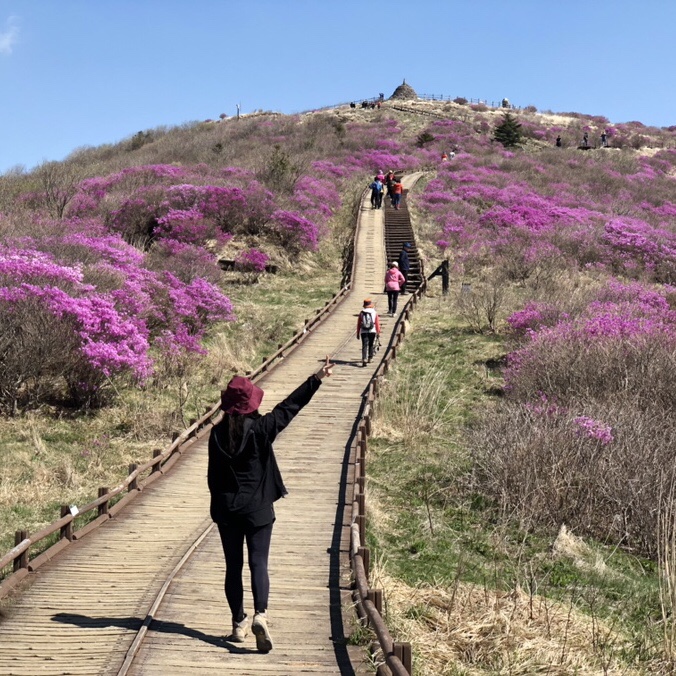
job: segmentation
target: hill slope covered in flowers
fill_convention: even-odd
[[[120,445],[158,443],[159,427],[137,421],[151,416],[133,392],[140,385],[143,401],[174,409],[174,424],[213,400],[227,373],[256,364],[263,350],[301,324],[313,283],[303,275],[321,268],[333,276],[324,290],[337,290],[354,201],[376,170],[427,170],[430,180],[411,200],[417,211],[420,246],[433,265],[448,256],[455,287],[461,280],[471,292],[459,295],[458,306],[472,330],[497,334],[509,352],[505,395],[469,441],[482,491],[510,509],[551,526],[563,519],[598,536],[611,530],[618,541],[655,553],[654,517],[636,501],[653,502],[666,484],[656,473],[669,459],[670,368],[673,362],[673,296],[676,219],[674,130],[648,128],[636,122],[614,125],[598,115],[520,113],[524,144],[508,151],[492,138],[501,113],[476,106],[418,103],[407,107],[432,112],[436,118],[385,107],[377,111],[344,110],[290,117],[271,115],[153,130],[116,145],[79,149],[64,163],[48,163],[31,172],[11,172],[0,178],[0,406],[5,422],[6,452],[24,460],[4,462],[4,503],[14,515],[29,507],[32,482],[48,484],[47,501],[66,502],[112,473],[107,452]],[[585,130],[593,140],[607,129],[611,148],[575,149]],[[527,469],[548,462],[550,485],[533,484]],[[203,396],[187,405],[183,392],[204,379]],[[238,273],[224,273],[216,264],[219,256],[239,261]],[[598,481],[609,482],[608,463],[617,468],[612,490],[598,491]],[[55,419],[72,425],[55,437],[46,432]],[[236,352],[252,336],[259,349],[238,357]],[[276,278],[263,272],[269,262],[280,268]],[[57,463],[47,459],[53,446],[62,449]],[[556,461],[537,455],[556,446]],[[627,489],[626,467],[637,473]],[[450,150],[456,154],[450,162],[439,161]],[[274,317],[288,314],[281,329]],[[659,430],[650,420],[668,420]],[[564,147],[553,147],[560,134]]]

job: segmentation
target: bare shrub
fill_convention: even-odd
[[[79,183],[83,176],[83,171],[75,164],[63,162],[44,162],[35,170],[35,177],[38,183],[38,195],[49,214],[55,218],[62,218],[68,204],[77,192]]]
[[[674,342],[671,338],[662,334],[638,336],[631,341],[590,338],[579,334],[573,334],[559,340],[540,340],[520,353],[520,367],[507,373],[511,396],[522,401],[538,401],[541,392],[546,392],[560,405],[567,406],[576,401],[613,402],[630,401],[632,405],[647,410],[657,406],[670,411],[676,404],[676,359]]]
[[[106,399],[106,391],[101,387],[105,376],[96,373],[81,353],[81,340],[68,317],[57,318],[38,301],[23,300],[3,309],[0,318],[0,411],[13,416],[20,409],[34,407],[46,402],[85,407],[98,405]]]
[[[641,408],[631,399],[618,404],[581,408],[563,408],[545,402],[540,406],[524,406],[515,402],[507,402],[468,433],[468,442],[475,464],[475,487],[493,499],[503,512],[517,514],[525,524],[538,524],[555,531],[564,522],[576,532],[619,543],[650,556],[657,552],[657,506],[669,483],[661,470],[674,464],[673,441],[676,430],[676,420],[659,407]]]
[[[502,312],[506,297],[506,286],[504,278],[499,274],[492,274],[471,283],[465,283],[456,297],[456,304],[458,311],[474,330],[480,333],[488,332],[496,332],[499,319],[503,319]]]

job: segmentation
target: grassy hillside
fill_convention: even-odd
[[[671,610],[674,529],[673,394],[676,251],[676,132],[578,114],[518,112],[521,140],[510,148],[494,140],[503,111],[451,103],[417,102],[289,117],[273,114],[141,132],[119,144],[77,150],[66,161],[0,177],[0,454],[0,541],[7,550],[13,529],[51,521],[58,503],[78,503],[124,474],[127,462],[141,460],[214,400],[231,373],[253,367],[339,287],[356,198],[377,169],[425,170],[426,178],[410,198],[420,248],[431,266],[449,258],[453,291],[449,299],[430,298],[415,319],[414,333],[382,403],[369,501],[373,516],[370,537],[380,559],[380,576],[391,593],[392,619],[417,642],[419,673],[668,673],[676,635]],[[220,271],[217,258],[237,261],[235,271]],[[440,653],[432,654],[422,631],[431,631]],[[592,148],[577,149],[586,132]],[[598,147],[604,132],[610,147]]]

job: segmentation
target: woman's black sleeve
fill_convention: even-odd
[[[281,402],[274,407],[273,410],[266,414],[258,421],[257,428],[265,433],[272,441],[282,430],[286,428],[291,421],[312,398],[321,385],[321,380],[314,375],[312,375]]]

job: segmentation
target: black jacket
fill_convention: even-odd
[[[218,523],[227,523],[233,519],[253,520],[253,525],[263,525],[274,519],[272,503],[287,494],[273,451],[272,443],[279,434],[311,399],[321,384],[320,379],[313,375],[268,413],[262,416],[257,413],[245,416],[243,441],[233,455],[228,453],[227,416],[212,429],[209,440],[208,484],[211,495],[211,518]]]
[[[409,271],[410,267],[410,261],[408,252],[404,249],[399,253],[398,265],[399,269],[404,273]]]

